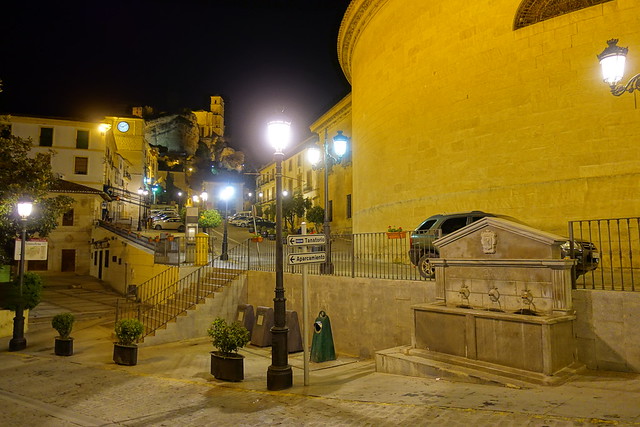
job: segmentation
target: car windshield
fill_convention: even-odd
[[[417,231],[424,231],[428,230],[436,223],[436,219],[428,219],[420,225],[417,229]]]

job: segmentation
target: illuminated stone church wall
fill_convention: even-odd
[[[620,38],[619,46],[629,46],[626,80],[640,71],[640,2],[629,0],[615,0],[576,10],[519,28],[514,22],[524,9],[544,15],[536,0],[517,1],[497,0],[468,1],[354,0],[345,14],[338,40],[338,55],[344,71],[352,86],[353,196],[353,232],[381,231],[390,223],[412,229],[430,214],[478,209],[515,216],[535,227],[567,235],[567,220],[635,216],[640,215],[640,112],[635,94],[613,97],[602,80],[596,55],[604,49],[609,38]]]

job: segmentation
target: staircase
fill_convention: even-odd
[[[243,270],[206,265],[196,270],[182,279],[168,282],[150,295],[141,300],[119,299],[116,313],[116,321],[125,318],[136,318],[142,322],[144,326],[143,339],[155,336],[158,331],[177,321],[181,317],[185,317],[191,311],[196,310],[199,305],[203,306],[216,295],[221,293],[240,278],[244,272]],[[140,285],[138,295],[146,295],[145,288],[153,283],[155,288],[158,281],[156,277]],[[206,333],[206,328],[194,331],[181,331],[180,337],[183,338],[187,335],[202,336]],[[214,317],[208,316],[206,322],[211,323]],[[194,323],[193,327],[197,328]]]

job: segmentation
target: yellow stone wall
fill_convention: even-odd
[[[567,220],[633,216],[640,214],[640,114],[634,94],[613,97],[602,80],[596,55],[604,49],[609,38],[620,38],[620,46],[629,46],[626,80],[640,70],[640,2],[629,0],[617,0],[566,14],[514,31],[513,20],[520,2],[503,0],[451,1],[354,0],[345,15],[338,41],[339,60],[352,85],[354,232],[381,231],[390,223],[411,229],[430,214],[477,209],[512,215],[538,228],[567,235]]]

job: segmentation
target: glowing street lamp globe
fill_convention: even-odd
[[[26,219],[27,217],[31,215],[33,206],[31,202],[19,202],[17,205],[18,213],[22,219]]]
[[[333,149],[335,154],[338,158],[342,158],[345,154],[347,150],[348,137],[344,135],[342,130],[337,131],[337,135],[333,137]]]
[[[291,129],[290,131],[291,123],[284,119],[278,119],[272,121],[268,123],[267,128],[267,138],[269,142],[275,149],[277,153],[282,153],[284,148],[289,144],[291,137]]]
[[[612,39],[607,41],[608,46],[603,51],[601,54],[597,55],[599,61],[602,69],[603,80],[612,87],[623,79],[627,52],[629,48],[617,46],[618,39]]]

